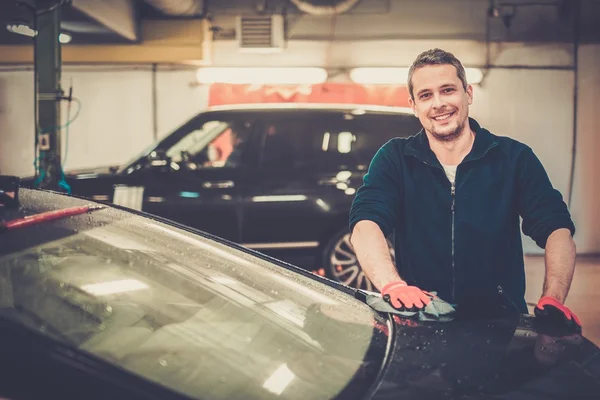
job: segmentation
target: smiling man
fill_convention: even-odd
[[[578,318],[563,305],[571,284],[575,265],[574,224],[560,193],[554,189],[540,161],[529,147],[511,138],[494,135],[469,116],[469,107],[473,101],[473,87],[468,84],[463,66],[452,54],[440,49],[433,49],[420,54],[410,68],[408,80],[409,102],[424,130],[409,138],[396,138],[383,145],[372,161],[361,188],[357,192],[350,214],[351,240],[362,268],[374,284],[395,308],[421,308],[429,303],[431,296],[428,291],[436,291],[441,298],[464,308],[475,305],[502,302],[526,314],[524,261],[520,229],[520,216],[523,220],[522,230],[545,250],[546,272],[542,295],[537,308],[541,313],[553,309],[568,323],[581,327]],[[396,266],[392,262],[385,237],[394,235]]]

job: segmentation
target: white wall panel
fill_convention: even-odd
[[[196,85],[196,69],[191,70],[162,71],[157,71],[157,84],[158,112],[157,116],[158,136],[160,138],[171,132],[208,106],[208,85]]]
[[[19,71],[11,72],[1,71],[0,76],[0,173],[22,176],[34,174],[34,157],[34,110],[33,93],[34,89],[33,72],[29,71]]]
[[[99,70],[78,68],[77,70],[65,68],[62,82],[66,92],[72,80],[74,90],[73,95],[81,100],[82,106],[80,114],[70,127],[69,134],[69,146],[64,170],[69,170],[90,167],[122,164],[151,143],[152,139],[152,121],[150,117],[152,112],[151,79],[151,72],[147,70]],[[63,106],[63,118],[67,115]],[[73,113],[77,106],[73,104]]]
[[[579,57],[578,100],[576,161],[575,170],[574,193],[572,204],[573,215],[578,231],[575,237],[579,253],[600,253],[600,128],[600,114],[599,110],[600,98],[600,45],[585,45],[580,48]]]
[[[543,164],[555,188],[560,191],[566,203],[569,195],[569,180],[571,168],[571,153],[574,112],[573,101],[574,71],[540,70],[520,70],[492,69],[486,77],[482,85],[474,87],[474,102],[471,109],[473,117],[493,133],[502,136],[509,136],[530,146]],[[539,253],[543,251],[530,239],[524,236],[525,250],[529,253]]]

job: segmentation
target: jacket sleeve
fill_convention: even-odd
[[[540,161],[529,146],[520,153],[517,163],[518,172],[517,187],[517,201],[519,213],[523,219],[522,229],[524,234],[532,238],[540,248],[545,248],[547,240],[551,233],[560,228],[568,228],[573,236],[576,232],[571,216],[560,192],[553,187],[545,170]]]
[[[380,148],[371,161],[367,174],[363,177],[363,184],[358,190],[351,207],[349,219],[350,232],[360,220],[369,220],[377,223],[384,235],[388,236],[396,225],[400,203],[401,175],[399,171],[399,162],[394,155],[393,140]]]

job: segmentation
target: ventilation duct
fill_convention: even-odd
[[[332,0],[291,0],[292,3],[301,11],[308,14],[319,16],[330,16],[344,13],[353,8],[360,0],[338,0],[333,2],[336,4],[332,4]]]
[[[203,0],[144,0],[149,4],[166,15],[175,16],[196,16],[202,14],[203,6]]]
[[[239,16],[237,20],[237,29],[236,29],[238,45],[240,49],[246,52],[264,52],[279,51],[283,49],[285,44],[284,31],[284,20],[282,15],[271,15],[269,16]]]

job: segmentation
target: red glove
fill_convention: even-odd
[[[548,296],[544,296],[539,301],[534,310],[537,319],[539,319],[546,325],[552,325],[553,328],[564,328],[577,333],[581,333],[581,323],[577,316],[568,308],[553,298]]]
[[[396,281],[387,284],[382,288],[381,293],[384,299],[397,309],[412,308],[413,306],[419,309],[423,308],[431,302],[430,294],[422,290],[415,286],[409,286],[405,281]]]

